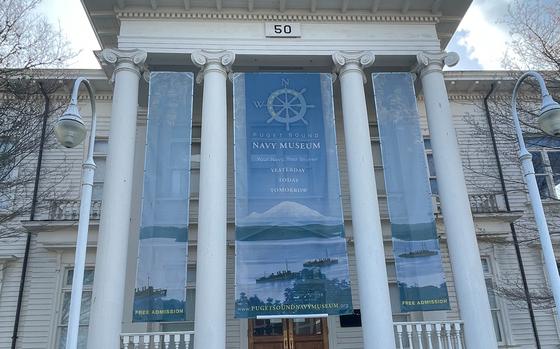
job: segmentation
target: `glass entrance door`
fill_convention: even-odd
[[[327,323],[325,318],[305,318],[300,319],[271,319],[249,320],[249,349],[328,349],[328,338]]]

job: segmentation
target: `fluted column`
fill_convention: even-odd
[[[196,348],[213,349],[224,349],[226,344],[226,264],[227,248],[226,243],[227,195],[227,97],[226,93],[227,73],[236,56],[230,51],[209,51],[203,50],[192,53],[191,58],[194,64],[202,68],[197,80],[204,83],[203,92],[200,167],[199,206],[197,252],[195,320],[195,331],[194,340]]]
[[[341,87],[345,140],[352,213],[352,222],[359,290],[364,349],[395,348],[392,317],[381,225],[370,139],[368,117],[364,89],[365,77],[362,69],[374,63],[374,55],[370,52],[338,52],[333,55],[333,60],[338,70]]]
[[[115,65],[113,99],[107,161],[104,184],[102,210],[97,247],[96,264],[88,336],[88,349],[120,349],[120,336],[123,314],[126,272],[127,250],[129,235],[131,210],[133,165],[135,141],[139,80],[141,76],[141,67],[147,56],[145,51],[135,50],[104,49],[101,56],[104,61]]]
[[[467,348],[483,348],[488,349],[497,348],[497,344],[493,324],[473,221],[462,166],[458,144],[447,95],[442,69],[444,65],[452,66],[457,63],[459,58],[456,53],[436,52],[422,52],[417,55],[433,152],[433,156],[437,175],[438,187],[452,268],[461,317],[464,322],[464,331]]]

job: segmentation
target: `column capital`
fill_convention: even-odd
[[[235,55],[233,52],[225,50],[196,50],[191,55],[191,59],[193,63],[201,69],[201,73],[197,77],[197,82],[201,81],[206,73],[210,71],[217,71],[227,75],[227,73],[231,70],[231,66],[235,60]]]
[[[425,75],[429,73],[437,71],[441,71],[445,65],[452,67],[456,65],[459,61],[459,55],[454,52],[448,52],[444,51],[440,52],[434,52],[424,51],[417,54],[417,60],[418,64],[417,69],[421,76]]]
[[[366,81],[365,76],[363,73],[363,69],[368,67],[372,65],[375,60],[375,54],[371,51],[338,51],[332,54],[332,58],[335,65],[335,71],[339,73],[341,76],[347,72],[352,71],[359,71],[362,75],[364,79],[364,84]]]
[[[101,58],[102,62],[110,64],[115,65],[115,69],[113,75],[122,70],[126,70],[131,71],[135,73],[140,77],[142,72],[145,68],[144,64],[147,57],[147,52],[143,50],[139,50],[135,49],[131,50],[109,48],[102,50],[100,59]]]

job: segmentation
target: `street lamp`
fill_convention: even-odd
[[[519,158],[522,164],[523,172],[528,189],[531,203],[538,231],[546,269],[558,315],[560,321],[560,277],[545,216],[532,162],[532,156],[528,151],[525,144],[517,112],[516,101],[518,89],[522,82],[530,76],[536,79],[539,84],[542,96],[542,104],[538,120],[539,125],[542,131],[549,135],[556,136],[560,136],[560,105],[552,99],[546,87],[544,80],[540,74],[531,71],[522,75],[518,80],[514,88],[512,98],[512,115],[519,144]]]
[[[82,143],[86,134],[86,127],[79,114],[77,103],[78,91],[81,83],[84,83],[88,91],[91,103],[92,119],[87,157],[82,166],[83,171],[80,209],[76,247],[70,306],[69,311],[68,326],[66,342],[66,349],[76,349],[77,345],[80,320],[81,303],[86,254],[90,212],[94,172],[96,166],[93,160],[93,156],[96,128],[95,96],[90,81],[80,76],[74,83],[70,104],[67,109],[57,122],[54,130],[56,137],[61,144],[68,148],[72,148]]]

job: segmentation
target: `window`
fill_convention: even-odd
[[[402,313],[400,309],[400,295],[398,286],[397,281],[396,270],[394,261],[386,261],[386,266],[389,284],[390,297],[392,313],[394,322],[406,322],[410,321],[410,313]]]
[[[92,201],[101,201],[102,199],[103,185],[105,173],[107,156],[108,150],[108,143],[107,139],[102,139],[98,140],[95,140],[94,149],[94,160],[96,167],[94,174],[94,179],[92,193]]]
[[[7,267],[7,262],[11,260],[11,258],[1,258],[0,256],[0,293],[1,295],[3,281],[4,277],[4,271]]]
[[[560,199],[560,139],[553,137],[544,136],[542,137],[537,137],[526,139],[527,146],[532,156],[533,165],[535,170],[535,174],[540,194],[543,199],[549,198],[554,199]]]
[[[431,140],[428,138],[424,138],[424,147],[426,155],[430,185],[432,195],[436,196],[439,194],[438,189],[436,174],[431,143]]]
[[[84,273],[84,279],[81,307],[80,320],[80,326],[78,336],[78,349],[86,349],[87,341],[87,334],[89,319],[94,271],[93,269],[86,269]],[[58,321],[58,329],[57,334],[58,342],[56,348],[60,349],[64,349],[66,345],[66,339],[68,323],[71,293],[73,273],[73,269],[69,269],[65,272],[62,289],[62,298],[60,315]]]
[[[174,331],[193,331],[194,329],[195,298],[196,272],[196,264],[188,264],[187,267],[186,303],[186,321],[182,322],[175,322],[161,323],[161,331],[167,332]]]
[[[15,198],[14,192],[15,186],[13,181],[17,175],[17,168],[12,150],[14,145],[5,138],[0,138],[0,212],[10,209]]]
[[[200,167],[201,131],[201,125],[194,125],[192,126],[191,165],[190,190],[190,198],[198,198],[199,189],[200,171]]]
[[[486,286],[490,305],[496,338],[499,343],[503,342],[503,328],[500,311],[497,298],[494,292],[495,286],[496,286],[495,277],[489,258],[482,258],[481,261],[483,269]]]

